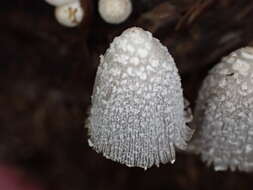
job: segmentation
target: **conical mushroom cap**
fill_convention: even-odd
[[[92,104],[87,124],[90,136],[89,143],[97,152],[101,152],[106,158],[122,163],[130,167],[135,167],[148,168],[155,164],[159,166],[160,163],[175,162],[175,147],[182,149],[186,148],[186,142],[192,135],[192,130],[186,126],[186,119],[184,115],[184,102],[180,78],[173,59],[166,48],[148,32],[140,28],[133,27],[123,32],[120,36],[115,38],[106,52],[104,56],[101,56],[100,64],[98,68],[92,98]]]
[[[215,170],[226,170],[230,168],[232,170],[238,169],[242,171],[253,171],[253,48],[248,47],[237,50],[226,57],[209,72],[209,74],[204,81],[199,93],[194,116],[195,120],[194,123],[197,128],[196,133],[193,138],[189,148],[194,152],[200,153],[203,161],[205,161],[209,164],[213,163]]]

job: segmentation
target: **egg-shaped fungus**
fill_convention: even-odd
[[[100,14],[100,15],[103,19],[105,21],[108,23],[113,24],[119,24],[123,22],[129,17],[132,12],[132,5],[131,0],[99,0],[98,6],[98,10]]]
[[[57,21],[62,25],[68,27],[74,27],[78,25],[82,22],[84,15],[84,11],[79,1],[75,1],[77,2],[70,3],[57,7],[56,6],[55,12],[55,16]]]
[[[149,168],[153,165],[159,166],[160,163],[174,162],[176,158],[175,148],[185,150],[187,146],[187,141],[191,138],[193,131],[186,124],[189,118],[185,115],[183,92],[181,86],[181,81],[174,61],[166,47],[161,44],[151,33],[140,28],[134,27],[123,32],[120,36],[115,38],[103,57],[101,55],[100,64],[98,68],[92,96],[92,104],[86,126],[89,132],[89,145],[99,153],[101,153],[107,158],[121,163],[131,167],[140,167],[145,169]]]

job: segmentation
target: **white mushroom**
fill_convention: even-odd
[[[55,16],[58,22],[63,25],[69,27],[74,27],[80,24],[84,16],[84,12],[79,1],[76,1],[72,3],[65,4],[56,8],[55,11]]]
[[[232,171],[238,169],[242,171],[253,171],[253,48],[247,47],[235,51],[226,57],[210,71],[208,76],[204,81],[198,97],[195,113],[195,124],[198,129],[192,140],[190,148],[193,151],[201,154],[203,162],[205,161],[209,164],[213,163],[215,171],[231,169]]]
[[[123,32],[120,36],[115,38],[106,52],[104,56],[101,56],[100,64],[98,68],[92,96],[92,104],[89,117],[86,125],[89,131],[89,145],[93,147],[98,153],[102,153],[107,158],[116,161],[131,167],[140,167],[146,169],[154,165],[159,166],[160,163],[174,162],[176,158],[175,153],[175,148],[183,150],[187,148],[187,141],[191,138],[193,131],[185,124],[189,119],[185,117],[184,106],[184,101],[180,78],[174,61],[168,51],[151,33],[139,28],[133,27]]]
[[[108,23],[114,24],[118,24],[124,22],[130,15],[132,11],[132,5],[131,0],[99,0],[99,2],[98,6],[99,12],[102,18]]]
[[[70,3],[76,2],[80,0],[44,0],[49,4],[57,7],[60,6]]]

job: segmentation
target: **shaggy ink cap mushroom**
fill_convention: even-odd
[[[106,52],[104,56],[101,57],[93,90],[92,103],[86,126],[89,132],[89,145],[96,151],[103,154],[107,158],[121,163],[131,167],[140,167],[146,169],[154,165],[159,166],[161,162],[164,164],[168,162],[174,163],[176,156],[175,148],[185,150],[187,146],[187,141],[191,138],[193,131],[186,124],[189,118],[185,116],[183,92],[181,86],[180,78],[174,61],[166,47],[161,44],[158,39],[154,38],[151,33],[140,28],[134,27],[124,31],[121,35],[115,38]]]
[[[196,133],[193,138],[189,148],[192,152],[200,153],[203,161],[206,161],[208,165],[213,164],[216,171],[231,169],[233,171],[237,169],[243,171],[253,171],[253,47],[246,47],[237,50],[222,59],[209,73],[203,83],[198,96],[194,117],[195,119],[194,124],[196,125],[197,129]]]

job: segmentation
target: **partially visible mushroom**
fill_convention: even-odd
[[[76,2],[80,0],[44,0],[49,4],[57,7],[60,6],[70,3]]]
[[[98,153],[102,153],[107,158],[116,161],[131,167],[140,167],[146,169],[154,165],[158,166],[162,163],[164,164],[168,162],[174,163],[176,158],[175,148],[185,150],[187,146],[187,142],[191,137],[194,131],[186,125],[187,121],[191,118],[189,109],[184,110],[184,101],[180,78],[174,61],[166,47],[161,44],[158,39],[154,38],[151,33],[140,28],[134,27],[123,32],[120,36],[115,38],[106,52],[101,58],[94,86],[92,98],[92,104],[89,117],[86,125],[89,130],[89,145],[95,149]]]
[[[62,25],[68,27],[73,27],[77,26],[82,22],[84,15],[84,11],[81,5],[80,0],[44,0],[48,3],[56,7],[55,10],[55,16],[57,21]]]
[[[80,24],[84,16],[84,12],[79,1],[76,1],[72,3],[65,4],[56,8],[55,11],[55,16],[58,22],[63,25],[69,27],[74,27]]]
[[[132,11],[132,5],[131,0],[99,0],[98,8],[101,16],[107,23],[114,24],[119,24],[125,21],[130,15]]]
[[[208,76],[204,81],[197,101],[195,113],[195,123],[197,130],[191,143],[190,148],[193,152],[200,153],[203,161],[206,161],[208,165],[213,164],[216,171],[231,169],[233,171],[237,169],[244,171],[253,171],[253,47],[246,47],[235,51],[226,57],[210,71]]]

